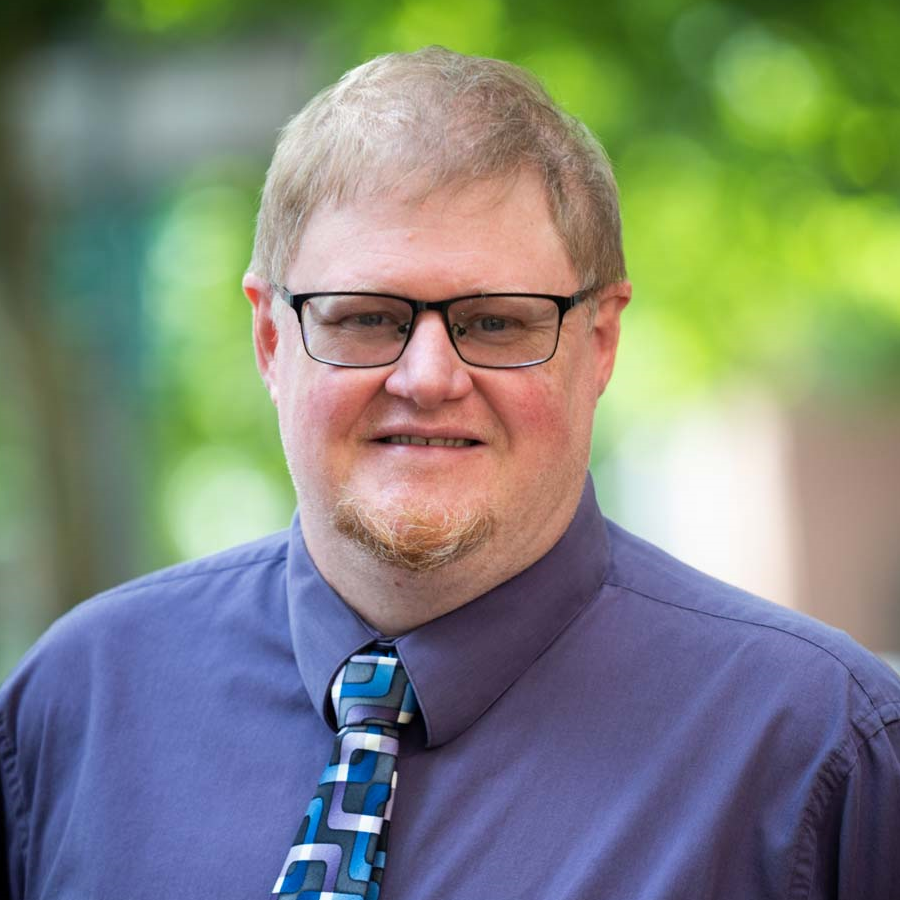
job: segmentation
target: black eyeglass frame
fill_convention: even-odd
[[[589,289],[580,290],[569,296],[535,293],[500,292],[463,295],[439,301],[421,301],[382,292],[366,291],[324,291],[292,294],[286,287],[272,283],[272,287],[294,311],[300,325],[304,349],[309,357],[320,363],[346,368],[377,368],[394,364],[402,355],[412,336],[417,316],[421,312],[433,310],[440,312],[452,346],[460,359],[468,365],[480,368],[505,369],[525,368],[546,363],[554,356],[558,346],[563,317],[570,310],[587,300],[593,291]],[[491,298],[494,297],[513,297],[551,300],[557,305],[558,316],[555,341],[551,353],[540,360],[508,365],[491,365],[471,362],[464,357],[454,338],[448,312],[451,305],[459,301]],[[374,364],[344,363],[321,359],[310,351],[302,318],[302,306],[314,297],[357,296],[382,297],[407,303],[411,310],[411,317],[404,341],[397,355],[387,362]]]

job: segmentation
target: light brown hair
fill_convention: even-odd
[[[280,283],[298,248],[303,229],[312,211],[322,203],[342,204],[363,196],[379,197],[396,190],[413,191],[413,200],[440,188],[463,187],[481,179],[508,178],[524,170],[536,171],[543,181],[552,218],[584,288],[599,288],[626,277],[617,191],[609,161],[601,145],[581,122],[559,109],[533,75],[508,62],[459,54],[441,47],[428,47],[413,53],[382,55],[346,73],[338,82],[319,93],[283,129],[264,185],[250,270],[261,278]]]

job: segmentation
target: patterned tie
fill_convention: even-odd
[[[330,760],[291,847],[272,893],[298,900],[378,900],[390,819],[397,782],[398,725],[410,722],[418,708],[409,680],[398,658],[375,651],[351,657],[337,675],[331,692],[338,728]]]

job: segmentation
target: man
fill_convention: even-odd
[[[300,510],[289,532],[132,582],[76,609],[42,638],[0,694],[0,742],[7,876],[11,897],[227,897],[280,896],[406,900],[430,898],[879,898],[900,897],[900,685],[888,669],[839,632],[706,578],[602,518],[587,473],[593,410],[611,375],[622,311],[628,301],[614,181],[601,148],[515,66],[435,49],[374,59],[316,98],[284,131],[268,175],[245,292],[252,303],[257,364],[276,408]]]

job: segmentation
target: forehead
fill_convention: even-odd
[[[420,193],[394,191],[386,196],[363,196],[345,204],[320,206],[310,215],[286,279],[291,291],[340,290],[377,290],[413,294],[420,299],[438,299],[458,293],[498,290],[570,294],[579,287],[573,267],[552,220],[543,186],[535,174],[523,173],[509,179],[477,182],[458,188],[443,188],[422,198]]]

